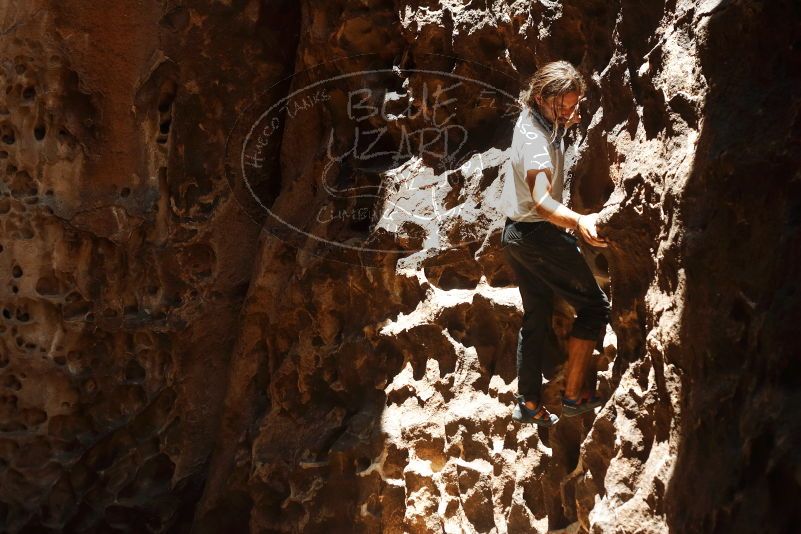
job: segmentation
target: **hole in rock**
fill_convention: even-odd
[[[364,471],[369,468],[372,463],[370,459],[365,457],[361,457],[356,459],[356,466],[358,471]]]
[[[436,285],[445,290],[462,289],[476,289],[480,278],[480,270],[475,269],[465,272],[455,266],[453,267],[447,267],[442,270],[438,278]]]
[[[52,295],[56,295],[59,293],[58,282],[54,277],[48,277],[43,277],[38,280],[35,289],[38,294],[44,296]]]
[[[686,95],[679,93],[668,101],[668,105],[693,129],[697,129],[698,123],[697,111],[695,109],[693,104]]]
[[[469,250],[463,249],[452,249],[436,257],[423,262],[423,269],[426,277],[431,283],[444,290],[461,289],[475,289],[479,283],[482,273],[481,267],[472,257]]]
[[[34,136],[36,140],[40,140],[44,139],[46,132],[46,131],[45,127],[40,125],[40,126],[35,127],[34,132]]]
[[[497,178],[500,170],[499,165],[494,167],[489,167],[482,170],[482,176],[479,185],[479,189],[482,191],[487,189]]]
[[[608,261],[605,256],[600,252],[595,258],[595,262],[596,266],[600,272],[605,273],[609,273],[609,266]]]
[[[172,30],[179,31],[183,30],[188,25],[190,18],[188,9],[184,7],[177,7],[162,17],[161,24]]]
[[[444,209],[451,209],[457,206],[462,195],[461,194],[464,187],[465,179],[460,169],[448,174],[447,181],[451,188],[451,189],[446,195],[442,202]]]
[[[174,101],[175,95],[177,89],[177,85],[171,81],[167,81],[162,88],[162,93],[159,100],[158,107],[158,111],[161,113],[167,113],[171,108]]]
[[[85,316],[92,306],[91,303],[84,300],[78,295],[78,300],[70,301],[69,300],[73,294],[67,296],[67,302],[62,309],[62,316],[64,320],[70,321],[79,320]]]
[[[120,491],[119,497],[127,499],[139,498],[140,499],[160,494],[168,489],[175,469],[175,465],[169,457],[163,453],[160,454],[148,460],[138,471],[135,479],[127,486]]]
[[[22,416],[23,422],[28,428],[33,427],[41,424],[47,420],[47,413],[40,409],[34,408],[22,410],[21,414]]]
[[[138,382],[144,379],[146,375],[145,369],[135,360],[131,358],[126,365],[125,372],[125,376],[127,380],[134,382]]]
[[[20,390],[22,386],[21,382],[17,378],[16,376],[12,375],[7,375],[3,380],[3,387],[16,391]]]
[[[158,104],[158,110],[160,114],[159,123],[159,133],[156,139],[157,144],[166,144],[168,140],[168,135],[171,129],[173,105],[177,90],[177,84],[171,80],[167,80],[162,84]]]

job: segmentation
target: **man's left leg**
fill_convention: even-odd
[[[565,375],[565,397],[569,400],[578,400],[582,394],[583,389],[594,349],[596,344],[594,340],[587,340],[571,336],[568,342],[568,360]]]
[[[566,269],[570,272],[572,291],[564,296],[576,309],[577,315],[568,344],[568,360],[565,372],[565,386],[563,414],[568,417],[586,412],[602,403],[601,399],[594,396],[594,387],[590,388],[586,386],[593,353],[598,343],[598,339],[609,319],[610,307],[608,299],[597,283],[583,256],[579,251],[580,262],[574,260],[565,264]]]
[[[513,418],[525,422],[533,422],[547,427],[553,424],[559,419],[554,415],[549,413],[542,403],[541,394],[543,363],[552,366],[558,351],[550,324],[553,311],[553,293],[549,286],[524,263],[518,258],[527,245],[524,238],[509,243],[503,249],[506,261],[515,273],[524,309],[522,324],[519,332],[516,357],[518,384],[518,403],[513,413]]]

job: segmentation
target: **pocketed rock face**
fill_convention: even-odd
[[[798,524],[801,481],[796,414],[800,369],[790,350],[797,320],[801,211],[800,10],[796,2],[639,1],[499,2],[215,2],[113,2],[0,3],[3,96],[0,119],[0,270],[7,279],[0,297],[0,528],[8,531],[389,532],[717,532],[788,531]],[[600,390],[611,398],[597,415],[562,421],[549,431],[516,426],[509,417],[516,387],[514,354],[522,308],[515,282],[501,255],[499,199],[514,116],[496,93],[465,83],[442,108],[429,90],[458,75],[514,95],[537,66],[555,58],[574,62],[590,80],[584,117],[572,144],[571,201],[581,212],[600,211],[609,249],[584,252],[612,296],[613,316],[600,363]],[[463,165],[439,165],[436,143],[399,161],[325,165],[327,145],[343,151],[354,142],[346,93],[377,86],[365,103],[389,111],[385,124],[367,116],[361,129],[386,127],[382,150],[398,146],[429,117],[459,125],[454,141],[464,142]],[[265,102],[337,76],[339,87],[274,131],[253,182],[228,181],[232,153]],[[561,303],[553,328],[564,345],[573,312]],[[558,410],[559,368],[545,387],[546,404]],[[329,187],[344,183],[374,194],[338,198]],[[248,187],[277,218],[255,210]],[[339,215],[363,212],[380,215],[367,222]],[[332,254],[330,242],[353,246]]]
[[[190,526],[195,502],[200,497],[226,386],[226,368],[260,230],[229,194],[224,174],[222,143],[236,116],[225,109],[252,101],[251,87],[271,83],[291,72],[291,61],[276,55],[256,69],[229,59],[224,47],[247,43],[254,53],[295,41],[288,23],[279,35],[253,15],[209,5],[189,9],[165,2],[30,1],[1,3],[0,192],[0,392],[0,531],[163,531]],[[196,53],[225,31],[239,36],[217,46],[214,65]],[[219,85],[220,78],[237,78],[237,84]]]

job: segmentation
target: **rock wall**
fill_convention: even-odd
[[[1,114],[0,270],[3,274],[0,331],[0,531],[167,530],[191,525],[195,502],[200,498],[225,396],[228,364],[258,242],[259,227],[231,197],[224,173],[224,141],[234,122],[232,106],[252,99],[256,88],[291,73],[291,62],[278,51],[293,47],[298,33],[270,31],[258,9],[240,13],[212,4],[199,11],[172,3],[120,1],[105,3],[82,1],[3,2],[0,6],[3,93]],[[235,58],[245,47],[254,55],[272,56],[256,68]],[[281,9],[291,21],[293,10]]]
[[[797,271],[800,247],[801,7],[795,1],[427,2],[111,1],[0,2],[3,87],[0,115],[0,271],[6,278],[0,301],[0,531],[392,532],[784,532],[798,525],[801,463],[796,447],[799,368],[791,340],[799,314]],[[522,308],[515,282],[500,253],[499,199],[518,90],[538,65],[563,58],[577,65],[590,82],[582,122],[571,141],[571,205],[584,212],[600,210],[610,249],[584,252],[612,297],[613,317],[599,364],[599,388],[611,398],[599,412],[545,431],[514,425],[509,416],[515,388],[514,352]],[[562,302],[553,318],[562,343],[573,314]],[[561,376],[556,366],[545,391],[556,410]]]

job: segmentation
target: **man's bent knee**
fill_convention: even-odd
[[[574,323],[571,335],[576,338],[592,340],[597,338],[605,328],[609,321],[610,317],[611,307],[609,302],[605,295],[602,299],[577,311],[577,317]]]

